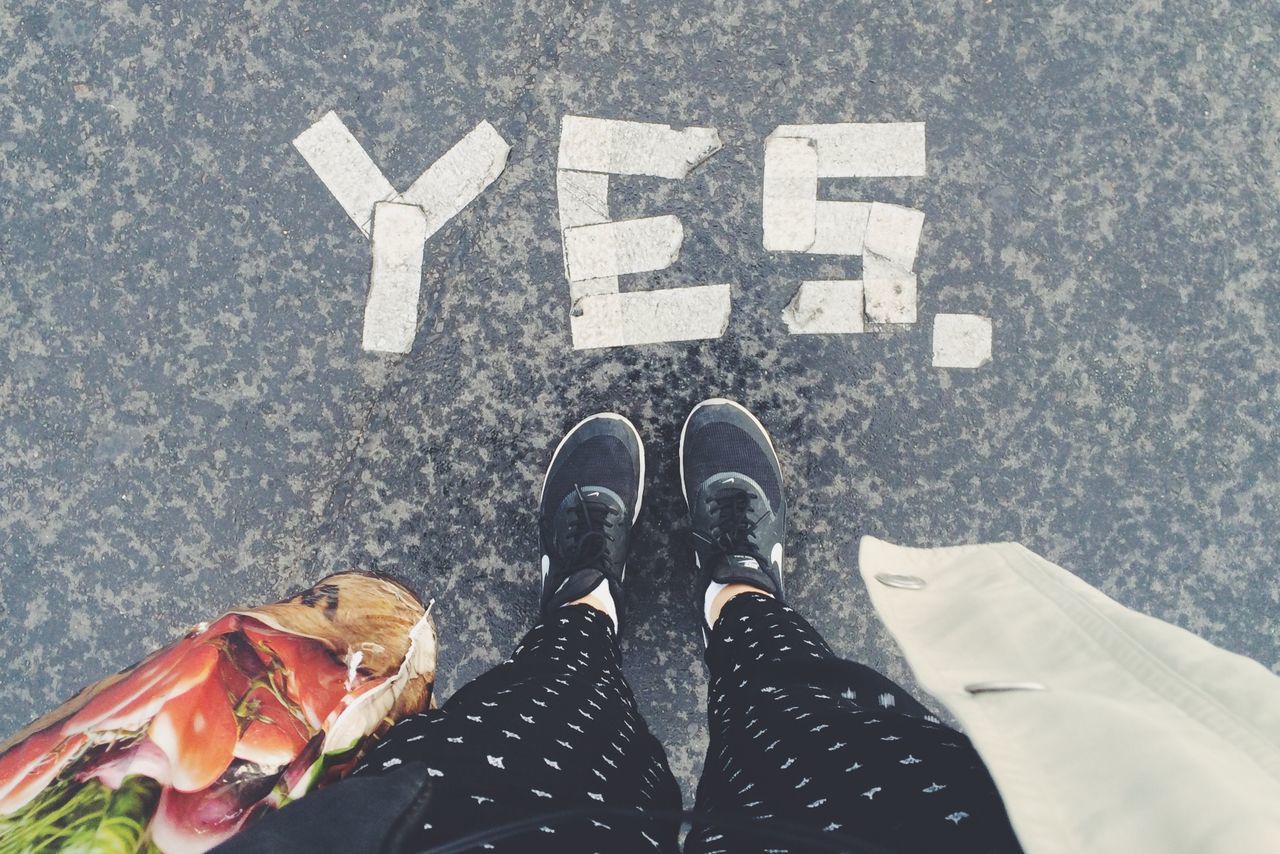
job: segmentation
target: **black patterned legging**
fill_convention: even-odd
[[[763,595],[744,594],[727,603],[709,641],[711,741],[695,809],[727,820],[696,823],[685,841],[686,852],[803,851],[816,847],[794,833],[798,828],[858,851],[858,839],[871,843],[868,850],[992,852],[1019,851],[995,785],[966,737],[943,724],[898,685],[868,667],[838,658],[813,628],[789,607]],[[647,729],[625,680],[610,620],[587,606],[570,606],[553,614],[529,632],[510,659],[464,687],[441,709],[402,720],[370,754],[351,779],[392,774],[418,762],[433,785],[430,799],[411,820],[409,846],[422,848],[522,819],[531,823],[517,835],[477,845],[477,850],[676,851],[678,822],[662,811],[679,810],[682,800],[661,746]],[[567,810],[583,813],[539,820]]]

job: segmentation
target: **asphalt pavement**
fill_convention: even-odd
[[[59,700],[226,607],[278,597],[343,567],[392,572],[432,599],[441,635],[440,697],[505,657],[535,615],[538,568],[534,505],[546,460],[564,430],[592,411],[615,410],[634,419],[650,450],[649,498],[639,520],[629,573],[626,666],[642,707],[690,796],[706,745],[705,680],[676,456],[679,426],[691,406],[714,394],[740,399],[770,428],[781,453],[791,505],[789,597],[840,652],[911,681],[855,575],[861,534],[919,545],[1017,539],[1127,604],[1280,670],[1277,391],[1280,374],[1280,19],[1272,2],[1022,3],[549,2],[371,3],[22,2],[0,2],[0,716],[6,734]],[[680,259],[666,269],[623,279],[622,290],[730,283],[733,310],[722,338],[575,352],[557,214],[555,156],[566,114],[717,128],[724,147],[683,180],[613,178],[612,215],[677,214],[685,227]],[[922,209],[918,323],[857,335],[790,336],[781,315],[802,280],[857,277],[858,259],[766,252],[761,240],[763,141],[781,123],[926,122],[926,176],[822,180],[823,198],[890,202]],[[407,356],[361,350],[371,247],[290,142],[332,109],[399,188],[485,119],[513,146],[504,174],[427,242],[416,342]],[[993,360],[974,371],[932,366],[931,319],[953,311],[992,318]]]

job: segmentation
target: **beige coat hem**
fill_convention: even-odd
[[[1250,659],[1222,650],[1182,629],[1127,609],[1072,575],[1017,544],[976,545],[941,549],[907,549],[867,536],[861,543],[860,569],[876,610],[903,651],[920,685],[953,713],[970,736],[1000,789],[1019,840],[1033,854],[1096,852],[1180,854],[1275,854],[1280,851],[1280,678]],[[924,582],[920,590],[885,584],[884,575],[910,576]]]

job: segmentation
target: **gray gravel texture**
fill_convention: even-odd
[[[551,448],[578,418],[608,408],[632,416],[649,445],[651,476],[630,570],[627,667],[642,706],[690,796],[705,751],[705,683],[675,451],[681,419],[704,396],[732,395],[757,411],[780,446],[792,505],[789,594],[839,651],[910,681],[856,577],[856,544],[864,532],[917,545],[1018,539],[1122,601],[1280,670],[1277,415],[1280,243],[1280,19],[1272,2],[1007,3],[551,2],[372,3],[0,0],[0,683],[0,732],[11,732],[54,702],[228,606],[274,598],[341,567],[394,572],[435,602],[442,637],[441,696],[503,658],[535,615],[537,553],[533,501]],[[560,117],[568,113],[718,127],[726,147],[686,180],[614,179],[613,215],[679,214],[687,234],[676,266],[624,280],[624,289],[732,282],[735,311],[722,340],[586,352],[571,350],[553,176]],[[780,316],[802,279],[856,277],[859,261],[765,253],[760,243],[763,138],[780,122],[927,121],[928,177],[823,181],[824,198],[893,201],[924,209],[918,325],[865,336],[788,337]],[[369,247],[289,141],[333,107],[399,188],[485,117],[514,145],[506,174],[429,242],[417,345],[405,358],[360,351]],[[931,368],[929,330],[937,312],[986,313],[995,321],[995,362],[975,372]]]

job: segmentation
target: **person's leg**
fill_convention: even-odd
[[[441,710],[418,716],[396,726],[355,772],[355,778],[394,773],[403,764],[421,762],[432,790],[406,825],[405,845],[428,846],[513,821],[574,809],[680,809],[681,796],[660,743],[649,733],[622,672],[616,629],[630,528],[636,518],[643,491],[643,452],[636,429],[619,416],[601,415],[578,424],[556,450],[543,487],[539,520],[543,552],[542,618],[517,647],[512,658],[460,689]],[[674,850],[678,824],[600,816],[538,821],[528,831],[493,844],[500,850]]]
[[[706,655],[712,675],[709,693],[711,740],[697,799],[697,809],[735,813],[796,824],[843,837],[865,840],[893,851],[1019,851],[1000,797],[969,739],[939,721],[903,688],[867,666],[837,658],[817,632],[790,607],[762,593],[745,593],[728,601],[714,626]],[[696,828],[686,844],[686,852],[744,851],[761,850],[750,838],[712,826]]]
[[[815,630],[783,602],[782,562],[786,517],[781,468],[766,430],[748,411],[729,401],[712,400],[694,408],[681,440],[682,483],[690,509],[696,559],[704,591],[704,633],[711,676],[708,707],[711,737],[695,809],[829,834],[832,840],[864,840],[894,851],[1018,851],[996,787],[966,737],[944,726],[902,688],[869,667],[839,659]],[[711,823],[696,824],[686,840],[685,852],[788,850],[786,842]],[[807,850],[799,842],[789,850]]]
[[[368,755],[352,778],[395,772],[399,765],[420,761],[434,786],[430,799],[410,826],[409,845],[427,846],[520,819],[579,807],[680,808],[680,794],[660,744],[648,731],[622,673],[611,619],[596,609],[580,604],[555,609],[527,634],[511,658],[460,689],[442,709],[401,721]],[[545,846],[565,850],[670,850],[675,844],[675,830],[667,823],[616,822],[612,818],[541,821],[528,831],[495,843],[498,850],[530,850]]]

